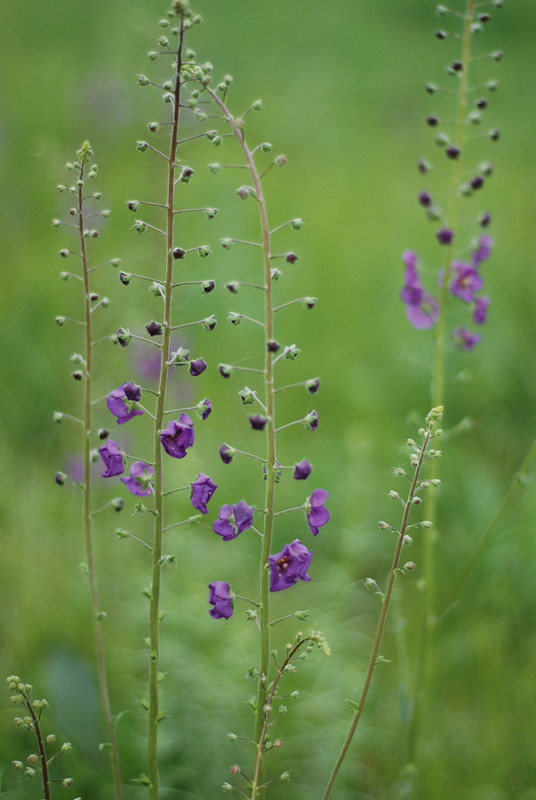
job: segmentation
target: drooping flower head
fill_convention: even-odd
[[[468,264],[461,261],[453,261],[451,266],[453,275],[453,280],[450,286],[450,291],[452,295],[457,297],[468,304],[475,301],[475,293],[482,288],[483,282],[482,278],[476,269]]]
[[[269,557],[270,571],[270,591],[280,591],[294,585],[299,580],[310,581],[311,579],[307,572],[313,553],[302,544],[299,539],[295,539],[292,543],[285,545],[282,551]]]
[[[473,320],[475,324],[484,324],[487,318],[487,310],[490,302],[489,298],[485,296],[480,297],[475,299],[475,303],[473,313]]]
[[[171,456],[179,459],[185,457],[187,449],[193,445],[194,441],[194,431],[192,419],[186,413],[180,414],[179,421],[171,420],[168,426],[160,432],[160,437],[162,445],[167,453]]]
[[[486,234],[480,237],[478,247],[472,254],[472,261],[473,267],[477,268],[479,264],[488,259],[491,254],[491,248],[493,245],[493,238]]]
[[[196,410],[203,420],[206,420],[210,415],[213,409],[212,404],[209,398],[205,398],[205,399],[199,402],[196,406]]]
[[[230,583],[222,581],[214,581],[209,584],[209,603],[215,607],[209,609],[209,613],[213,618],[218,619],[222,618],[229,619],[233,613],[233,600],[230,591]]]
[[[120,447],[115,441],[108,439],[105,445],[98,449],[105,466],[105,471],[100,474],[106,478],[122,475],[124,472],[124,467],[123,456]]]
[[[217,485],[206,475],[202,473],[199,473],[192,484],[191,499],[192,505],[198,510],[205,514],[208,513],[207,504],[217,488]]]
[[[330,516],[328,510],[323,506],[328,497],[328,491],[321,489],[315,489],[312,493],[310,498],[305,506],[306,510],[307,520],[310,528],[313,535],[317,535],[320,527],[324,526],[329,520]]]
[[[129,477],[122,477],[121,480],[127,487],[130,492],[137,496],[148,496],[154,493],[154,489],[150,482],[154,472],[154,468],[146,463],[137,461],[132,464]]]
[[[213,523],[213,528],[214,532],[221,536],[225,542],[234,539],[242,532],[249,529],[253,523],[253,513],[254,509],[242,500],[238,503],[233,505],[226,504],[221,507],[219,511],[219,519]]]
[[[480,341],[482,337],[478,334],[474,334],[465,328],[461,327],[453,330],[452,336],[454,341],[460,349],[467,351],[472,350]]]
[[[432,296],[425,292],[421,285],[417,267],[418,260],[416,254],[412,251],[407,251],[402,254],[402,259],[406,267],[404,275],[404,284],[399,296],[405,305],[406,315],[410,323],[417,329],[425,329],[433,327],[439,315],[439,306],[437,302]]]
[[[307,479],[310,474],[312,470],[312,465],[305,459],[295,464],[293,475],[293,478],[297,480],[303,480]]]
[[[111,412],[117,419],[118,424],[124,424],[136,416],[145,413],[136,404],[140,400],[141,394],[141,389],[133,383],[129,382],[123,384],[109,394],[106,401],[108,407]]]

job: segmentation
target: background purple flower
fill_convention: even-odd
[[[308,523],[313,535],[317,535],[320,528],[328,522],[330,517],[328,511],[323,505],[328,497],[328,491],[321,489],[315,489],[312,493],[308,504],[307,519]]]
[[[217,488],[217,485],[206,475],[200,472],[192,484],[191,499],[192,505],[198,510],[205,514],[208,513],[207,504]]]
[[[487,311],[490,301],[488,297],[480,297],[475,299],[475,304],[473,312],[473,321],[477,324],[484,324],[486,320],[487,316]]]
[[[417,255],[411,251],[404,251],[402,259],[406,266],[404,277],[404,284],[399,295],[406,307],[406,315],[410,323],[417,329],[426,329],[432,327],[438,318],[439,308],[437,301],[422,289],[417,269]]]
[[[213,531],[222,536],[224,541],[228,541],[235,538],[242,532],[250,528],[253,522],[253,508],[244,501],[242,499],[240,502],[232,506],[228,504],[222,506],[219,511],[219,519],[213,523]]]
[[[215,607],[209,610],[209,614],[216,619],[222,618],[229,619],[233,613],[233,601],[230,592],[230,584],[222,581],[214,581],[209,584],[209,603]]]
[[[474,301],[474,294],[482,288],[483,283],[482,278],[476,269],[468,264],[460,261],[452,261],[452,265],[453,280],[450,287],[450,291],[452,295],[457,297],[466,303],[470,303]]]
[[[467,351],[472,350],[480,341],[482,337],[478,334],[473,334],[465,328],[459,328],[454,330],[452,335],[455,342],[461,349]]]
[[[135,416],[144,414],[143,410],[137,407],[134,400],[128,399],[125,388],[126,386],[131,398],[136,395],[139,400],[139,394],[133,392],[133,387],[138,388],[133,383],[125,383],[111,392],[108,396],[106,401],[108,408],[117,419],[118,424],[123,424],[129,421]]]
[[[171,456],[179,459],[185,457],[187,449],[193,445],[194,441],[194,432],[193,423],[191,419],[186,413],[180,414],[179,421],[171,420],[167,427],[160,432],[161,443],[167,453]]]
[[[107,478],[122,475],[124,472],[124,465],[122,452],[118,444],[114,440],[107,440],[105,445],[99,448],[99,453],[106,467],[105,471],[101,473],[102,477]]]
[[[307,570],[311,561],[313,553],[306,548],[297,538],[293,542],[285,545],[282,551],[269,557],[270,571],[270,591],[279,591],[288,588],[293,585],[299,580],[308,581],[312,580],[307,574]]]
[[[479,238],[479,245],[472,255],[472,263],[475,268],[481,263],[489,258],[491,254],[491,248],[493,245],[493,240],[491,236],[485,234]]]
[[[127,487],[130,492],[137,496],[148,496],[154,493],[154,489],[150,483],[150,479],[154,473],[153,467],[141,461],[135,461],[130,468],[130,477],[121,477],[121,480]]]

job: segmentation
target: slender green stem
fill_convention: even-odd
[[[89,273],[83,217],[83,202],[82,185],[78,190],[78,208],[79,230],[84,287],[85,323],[85,357],[86,367],[84,422],[84,456],[83,513],[86,555],[90,588],[98,677],[107,733],[111,749],[111,756],[116,798],[122,800],[123,794],[119,755],[106,672],[97,579],[93,546],[91,505],[92,501],[91,459],[92,401],[92,328]],[[85,161],[81,158],[80,179],[83,180]]]
[[[48,763],[44,741],[40,726],[40,720],[36,714],[29,694],[22,692],[27,709],[32,719],[39,750],[41,766],[41,775],[43,790],[45,796],[45,800],[51,800],[50,785],[50,781],[48,769]]]
[[[433,617],[435,580],[435,524],[423,533],[423,564],[424,586],[420,631],[413,685],[411,692],[414,702],[414,711],[410,725],[408,743],[408,761],[414,761],[420,711],[419,692],[424,680],[428,656],[431,621]],[[464,24],[461,45],[461,60],[462,66],[454,131],[454,144],[460,152],[461,156],[451,161],[449,180],[447,210],[447,226],[452,231],[455,242],[458,228],[458,192],[461,179],[461,164],[465,142],[465,136],[471,56],[471,28],[475,15],[475,0],[466,0],[466,9],[463,18]],[[443,278],[439,301],[439,315],[436,328],[435,355],[431,388],[431,399],[433,408],[445,404],[445,359],[448,297],[452,270],[452,246],[443,246]],[[435,523],[437,511],[435,494],[431,493],[427,498],[426,513],[427,518]],[[430,479],[437,478],[437,464],[433,464]]]
[[[267,699],[268,676],[270,663],[270,607],[269,556],[271,551],[274,522],[274,508],[276,465],[275,397],[273,371],[273,357],[267,345],[274,337],[274,311],[271,272],[271,237],[265,200],[260,178],[253,155],[246,142],[242,130],[224,103],[214,91],[208,89],[210,95],[223,113],[239,143],[246,161],[254,187],[258,204],[262,234],[262,248],[264,268],[264,314],[265,358],[264,375],[265,395],[264,404],[268,421],[266,427],[266,439],[267,445],[265,511],[260,568],[260,599],[259,620],[261,641],[259,671],[255,715],[255,728],[256,756],[254,774],[251,784],[251,800],[256,800],[260,791],[261,769],[265,735],[265,707]]]
[[[426,431],[404,509],[396,547],[389,576],[387,587],[382,599],[382,607],[374,639],[364,683],[355,713],[349,729],[327,785],[323,798],[325,800],[331,795],[335,782],[360,720],[378,660],[379,651],[388,614],[389,606],[397,572],[399,565],[413,499],[415,495],[428,444],[432,435],[432,422]]]

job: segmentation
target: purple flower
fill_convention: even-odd
[[[194,431],[192,419],[185,412],[179,416],[179,421],[171,420],[168,426],[160,432],[161,443],[167,453],[171,456],[180,459],[186,456],[186,450],[192,446],[194,442]]]
[[[224,464],[228,464],[231,463],[233,457],[236,451],[228,445],[224,443],[220,448],[219,452],[221,459]]]
[[[459,328],[454,330],[452,335],[455,343],[463,350],[467,351],[472,350],[480,341],[482,337],[478,334],[473,334],[465,328]]]
[[[206,475],[200,472],[192,484],[191,499],[192,505],[198,510],[205,514],[208,513],[207,504],[217,488],[217,485]]]
[[[487,316],[487,311],[490,301],[488,297],[483,296],[475,299],[475,304],[473,314],[473,320],[475,324],[484,324],[486,320]]]
[[[437,301],[422,289],[417,269],[417,255],[411,251],[407,251],[402,254],[402,259],[406,266],[404,277],[404,284],[399,296],[406,306],[406,315],[410,323],[417,329],[426,329],[432,327],[438,318],[439,308]]]
[[[319,422],[319,417],[317,411],[313,410],[307,414],[303,421],[307,429],[313,431],[313,432],[317,430]]]
[[[451,245],[454,235],[452,230],[445,228],[436,232],[436,236],[440,244],[447,245]]]
[[[295,464],[293,475],[293,478],[297,480],[303,480],[307,479],[310,474],[312,470],[312,465],[305,459]]]
[[[203,373],[207,367],[207,363],[201,358],[190,361],[189,370],[190,374],[195,377]]]
[[[106,478],[122,475],[124,472],[124,466],[122,453],[118,444],[112,440],[107,440],[106,444],[99,449],[99,454],[103,460],[106,470],[100,474]]]
[[[248,418],[251,426],[253,430],[264,430],[264,429],[269,419],[261,415],[253,415]]]
[[[225,542],[234,539],[242,532],[250,528],[253,522],[253,508],[242,500],[240,502],[232,506],[228,504],[222,506],[219,511],[219,519],[213,523],[213,528],[214,532],[221,536]]]
[[[233,601],[230,592],[230,583],[222,581],[214,581],[209,584],[209,604],[212,604],[215,608],[209,609],[209,613],[213,618],[218,619],[222,618],[229,619],[233,613]]]
[[[141,394],[141,388],[132,383],[124,383],[109,394],[106,401],[109,409],[113,415],[117,417],[118,424],[124,424],[136,416],[144,414],[143,410],[138,408],[135,404],[140,398]]]
[[[315,489],[306,505],[307,520],[310,528],[313,535],[317,535],[320,528],[328,522],[330,517],[328,510],[324,508],[324,504],[328,497],[328,492],[322,489]]]
[[[473,252],[472,257],[473,267],[478,267],[478,265],[489,258],[491,253],[491,248],[493,245],[493,239],[488,235],[484,235],[480,237],[478,248]]]
[[[203,420],[206,420],[210,415],[213,409],[211,402],[209,398],[205,398],[204,400],[199,402],[196,407],[197,411],[200,415]]]
[[[137,496],[148,496],[154,493],[154,489],[150,483],[151,478],[154,473],[153,467],[141,461],[135,461],[130,468],[130,477],[121,477],[121,480],[127,487],[130,492]]]
[[[455,276],[451,284],[450,289],[451,294],[468,303],[474,302],[474,294],[482,288],[483,283],[482,278],[475,268],[461,261],[452,261],[452,271]]]
[[[294,585],[298,580],[309,581],[312,579],[307,574],[307,570],[311,561],[313,553],[302,544],[299,539],[295,539],[292,543],[286,544],[281,552],[269,557],[270,571],[270,591],[280,591]]]

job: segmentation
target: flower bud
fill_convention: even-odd
[[[190,361],[189,367],[189,372],[192,377],[197,377],[205,371],[207,367],[207,363],[201,358]]]
[[[268,418],[262,415],[255,415],[247,417],[253,430],[258,430],[263,431],[268,421]]]
[[[67,479],[67,475],[61,471],[57,471],[55,475],[55,481],[58,485],[63,486],[65,483]]]
[[[126,347],[130,345],[132,340],[132,335],[128,329],[119,328],[116,337],[117,342],[122,346],[120,347]]]
[[[290,221],[290,227],[294,230],[299,230],[303,227],[305,223],[304,222],[301,218],[295,218]]]
[[[149,146],[147,142],[143,141],[137,141],[136,143],[136,147],[138,151],[142,152],[146,152]]]
[[[303,304],[304,308],[310,310],[314,308],[317,302],[317,298],[311,297],[305,297],[303,300]]]
[[[267,342],[267,348],[268,352],[275,353],[279,351],[280,350],[280,346],[278,342],[274,340],[271,340]]]
[[[209,332],[213,331],[217,323],[217,319],[214,314],[202,320],[202,325],[205,330]]]
[[[237,453],[236,449],[232,447],[225,443],[219,449],[220,458],[224,464],[229,464]]]
[[[233,367],[231,365],[225,364],[219,364],[218,369],[223,378],[230,378],[231,375],[233,371]]]
[[[163,335],[164,330],[161,324],[155,321],[152,321],[145,326],[147,331],[151,337]]]
[[[158,122],[149,122],[147,126],[150,132],[152,133],[156,133],[159,131],[160,125]]]
[[[308,430],[315,431],[318,427],[319,419],[318,414],[315,409],[308,414],[306,416],[303,420],[304,425]]]
[[[294,361],[302,352],[295,344],[285,347],[283,351],[283,358]]]
[[[84,374],[82,370],[77,370],[72,373],[72,378],[76,381],[80,381],[84,378]]]
[[[129,285],[130,281],[131,281],[132,275],[129,273],[122,271],[119,274],[119,278],[122,284],[125,285]]]
[[[276,281],[277,281],[283,276],[283,272],[276,268],[272,268],[270,272],[271,280]]]
[[[138,233],[142,233],[146,231],[147,227],[146,223],[141,220],[136,220],[133,226],[134,230],[136,230]]]
[[[240,390],[238,393],[244,405],[249,404],[253,404],[256,399],[256,395],[254,391],[249,388],[250,387],[245,386],[244,389]]]

